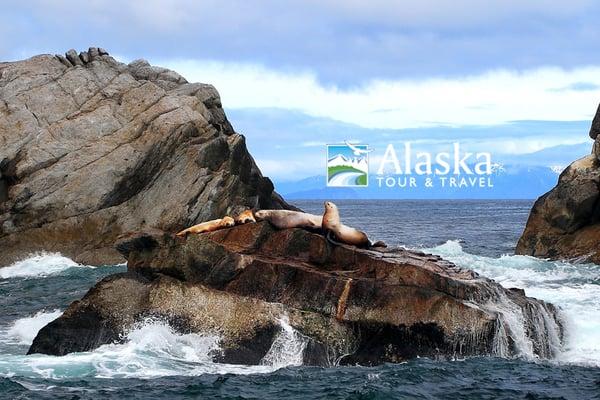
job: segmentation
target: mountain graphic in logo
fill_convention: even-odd
[[[327,145],[327,186],[334,187],[364,187],[368,186],[368,153],[371,151],[367,145],[357,145],[347,143],[343,144]]]

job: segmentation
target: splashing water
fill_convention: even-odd
[[[600,363],[600,265],[552,262],[519,256],[499,256],[511,252],[529,213],[531,202],[390,202],[378,201],[341,204],[347,224],[365,229],[369,234],[390,244],[402,243],[431,251],[493,279],[505,286],[525,288],[528,295],[549,301],[561,307],[568,320],[566,347],[557,354],[557,362],[529,362],[523,357],[509,360],[485,357],[451,361],[419,359],[400,364],[388,364],[375,367],[353,367],[315,368],[309,367],[279,368],[299,364],[302,352],[306,351],[302,335],[292,329],[283,317],[280,332],[260,366],[231,365],[214,363],[211,358],[219,349],[219,338],[211,335],[179,334],[162,321],[146,320],[126,335],[125,343],[106,345],[90,352],[76,353],[60,357],[41,355],[24,356],[31,338],[40,326],[73,301],[82,297],[97,281],[110,274],[125,271],[123,266],[85,267],[55,254],[42,259],[23,260],[18,268],[0,270],[0,393],[7,398],[130,398],[233,398],[240,397],[269,399],[292,398],[530,398],[596,398],[598,393],[598,374]],[[313,208],[300,204],[307,212],[322,213],[322,201],[316,201]],[[542,312],[537,312],[537,325],[553,323]],[[464,246],[453,240],[434,248],[449,237],[464,238]],[[511,321],[505,323],[505,333],[517,337],[509,327]],[[512,317],[509,306],[505,313]]]
[[[37,334],[43,327],[60,316],[62,314],[62,310],[53,310],[55,311],[47,312],[41,311],[30,317],[27,317],[16,320],[10,328],[6,332],[2,332],[2,336],[0,340],[6,339],[15,342],[19,344],[30,345]]]
[[[269,350],[261,362],[262,365],[268,365],[277,368],[302,365],[304,352],[308,342],[307,338],[302,335],[293,328],[289,323],[288,317],[284,315],[279,320],[281,327],[281,331],[274,340]]]
[[[164,321],[149,319],[140,322],[126,335],[124,343],[104,345],[90,352],[74,353],[60,357],[35,354],[26,357],[24,353],[41,328],[61,315],[61,311],[57,309],[51,311],[39,311],[33,315],[25,316],[0,327],[0,376],[12,376],[37,377],[49,379],[67,379],[73,377],[119,378],[146,378],[177,375],[188,376],[207,374],[242,374],[269,373],[284,367],[301,365],[307,340],[291,327],[286,315],[280,319],[281,331],[276,337],[270,349],[259,366],[249,366],[214,363],[212,357],[220,351],[218,335],[182,334],[177,332]],[[69,279],[79,279],[78,275],[67,272],[86,267],[58,254],[42,253],[0,269],[3,278],[10,280],[11,290],[41,290],[50,279],[61,279],[56,276],[64,272]],[[105,274],[110,273],[110,269],[106,269]]]
[[[557,329],[552,318],[543,310],[538,310],[536,323],[547,327],[550,337],[547,338],[556,356],[556,361],[596,366],[600,366],[600,266],[593,264],[581,264],[558,261],[548,261],[527,256],[505,255],[497,258],[475,255],[464,252],[459,241],[448,241],[442,245],[425,250],[439,255],[462,267],[473,269],[482,275],[493,279],[506,288],[523,288],[528,296],[544,300],[559,306],[562,315],[566,317],[566,345],[559,351],[559,339],[556,333]],[[532,345],[524,336],[522,311],[508,300],[490,306],[503,315],[504,331],[512,336],[521,356],[532,358]],[[508,339],[499,331],[497,350],[499,355],[504,355]]]
[[[213,335],[189,334],[178,334],[166,322],[149,319],[139,324],[127,334],[125,343],[104,345],[93,351],[80,353],[74,353],[60,357],[35,354],[30,356],[16,355],[7,355],[0,359],[0,376],[18,376],[60,379],[75,377],[120,378],[151,378],[165,376],[194,376],[206,374],[244,374],[269,373],[284,366],[301,365],[303,346],[294,339],[288,343],[289,338],[296,338],[296,334],[290,326],[282,324],[282,332],[265,358],[263,365],[253,366],[223,364],[212,362],[213,356],[219,352],[219,337]]]
[[[60,273],[71,268],[79,268],[83,267],[94,268],[90,266],[85,266],[77,263],[72,260],[57,253],[51,253],[41,252],[20,261],[18,261],[7,267],[0,268],[0,279],[21,278],[42,277],[54,274]]]

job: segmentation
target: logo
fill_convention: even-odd
[[[368,145],[359,145],[346,142],[343,144],[337,144],[327,145],[327,186],[334,187],[367,187],[369,178],[369,168],[368,153],[373,149],[369,149]]]

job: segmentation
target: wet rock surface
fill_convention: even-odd
[[[246,148],[244,137],[235,132],[225,115],[216,89],[209,84],[189,83],[174,71],[154,66],[143,60],[136,60],[128,65],[115,61],[103,48],[92,48],[83,52],[69,51],[64,55],[39,55],[23,61],[0,63],[0,267],[36,251],[57,251],[78,261],[89,264],[110,264],[124,261],[112,244],[124,232],[152,228],[171,231],[205,220],[221,217],[236,207],[283,208],[289,207],[274,191],[270,179],[263,177]]]
[[[562,327],[555,308],[551,305],[525,296],[523,290],[507,290],[494,282],[433,255],[402,249],[366,250],[344,245],[333,245],[320,234],[297,228],[278,230],[265,221],[182,238],[157,230],[130,234],[121,238],[116,247],[128,261],[128,273],[105,278],[81,300],[73,303],[62,316],[42,329],[31,346],[30,353],[65,354],[74,351],[88,350],[121,337],[139,321],[150,316],[165,318],[180,331],[219,335],[222,347],[215,360],[229,363],[258,364],[286,331],[282,327],[288,324],[294,331],[295,339],[301,343],[303,363],[314,365],[358,364],[371,365],[386,362],[398,362],[418,356],[449,357],[490,354],[502,356],[525,355],[551,358],[561,345]]]

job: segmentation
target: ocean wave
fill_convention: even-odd
[[[583,284],[589,283],[594,284],[600,283],[600,265],[588,263],[574,263],[563,261],[554,261],[521,255],[503,255],[497,258],[471,254],[464,251],[459,241],[450,240],[441,245],[423,250],[437,254],[461,266],[475,270],[485,276],[493,279],[507,287],[518,287],[544,285]]]
[[[504,255],[497,258],[475,255],[465,252],[459,241],[451,240],[439,246],[423,250],[442,256],[462,267],[472,269],[484,276],[493,279],[506,288],[516,287],[525,289],[527,295],[556,304],[566,319],[567,330],[564,348],[557,356],[556,361],[591,366],[600,366],[600,265],[586,263],[572,263],[564,261],[553,261],[518,255]]]
[[[15,321],[6,332],[6,338],[18,344],[23,344],[30,345],[37,334],[43,327],[60,316],[63,312],[60,310],[56,310],[49,312],[41,311],[35,314],[34,316],[22,318]]]
[[[93,351],[69,354],[61,357],[36,354],[28,356],[18,355],[4,355],[0,362],[0,376],[8,377],[12,376],[37,377],[49,379],[62,379],[74,377],[121,378],[152,378],[164,376],[194,376],[206,374],[246,374],[269,373],[281,368],[300,364],[304,345],[293,341],[302,339],[282,318],[282,332],[262,364],[257,366],[250,366],[214,363],[213,358],[220,350],[220,339],[217,335],[187,334],[178,333],[164,321],[148,319],[136,325],[127,335],[125,343],[104,345]]]
[[[7,267],[0,268],[0,279],[43,277],[50,275],[57,274],[72,268],[93,268],[95,267],[79,264],[69,258],[63,256],[59,253],[52,253],[40,252],[32,255],[25,259],[18,261]]]

